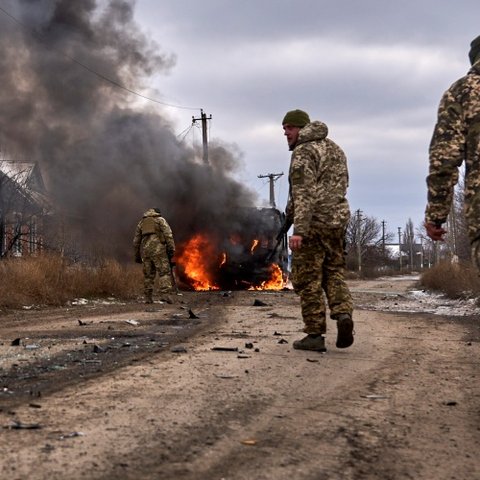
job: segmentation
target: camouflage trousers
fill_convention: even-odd
[[[352,297],[344,279],[345,260],[344,247],[344,229],[322,229],[313,237],[304,240],[300,249],[293,252],[292,261],[292,284],[296,293],[300,296],[302,317],[304,322],[304,332],[308,334],[325,333],[327,329],[326,320],[326,298],[332,319],[336,319],[341,314],[346,313],[351,315],[353,308]]]
[[[144,255],[142,259],[143,263],[144,285],[144,292],[146,296],[152,295],[156,276],[158,273],[158,281],[159,291],[162,293],[167,293],[172,291],[172,286],[170,266],[168,258],[166,254],[157,253],[153,255]]]

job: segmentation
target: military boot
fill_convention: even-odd
[[[153,302],[153,293],[151,292],[145,292],[145,303],[148,304],[152,304]]]
[[[354,341],[353,334],[353,328],[354,324],[350,314],[341,314],[337,319],[337,333],[336,348],[347,348],[352,345]]]
[[[322,352],[326,352],[325,342],[325,338],[320,334],[309,334],[302,339],[293,342],[293,348],[295,349],[308,350]]]
[[[159,292],[159,300],[164,303],[173,304],[174,302],[170,290],[166,291],[163,291]]]

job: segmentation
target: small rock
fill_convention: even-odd
[[[187,351],[186,347],[182,345],[178,345],[171,348],[170,351],[173,353],[187,353]]]

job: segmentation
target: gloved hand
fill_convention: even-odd
[[[425,225],[427,235],[433,240],[436,241],[444,241],[443,235],[448,232],[440,225],[429,222],[426,222]]]

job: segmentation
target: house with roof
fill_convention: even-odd
[[[44,246],[44,232],[47,218],[51,213],[52,209],[38,163],[31,163],[6,160],[0,160],[0,257],[15,256],[26,256],[38,253]]]

